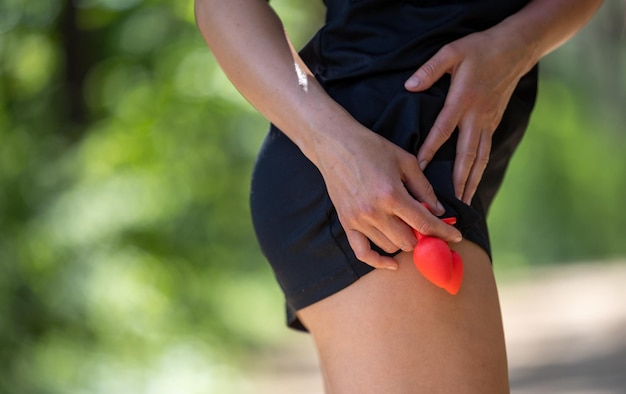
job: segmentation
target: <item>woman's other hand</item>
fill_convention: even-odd
[[[544,56],[565,42],[588,21],[601,4],[603,0],[532,0],[515,14],[488,30],[466,36],[445,46],[423,65],[406,81],[405,86],[409,91],[417,92],[426,90],[446,73],[451,75],[451,85],[444,106],[418,154],[419,167],[424,169],[436,152],[458,127],[459,131],[453,177],[456,196],[469,205],[478,186],[489,159],[492,136],[500,121],[511,96],[520,78],[527,72]]]
[[[458,138],[453,176],[456,197],[468,204],[471,202],[489,160],[492,136],[500,122],[513,92],[519,80],[532,66],[528,50],[520,45],[511,45],[513,40],[509,37],[498,37],[487,31],[470,35],[446,45],[416,71],[405,83],[406,89],[414,92],[423,91],[429,88],[445,74],[451,74],[451,85],[444,105],[417,156],[421,170],[426,167],[440,147],[450,138],[454,131],[458,129]]]

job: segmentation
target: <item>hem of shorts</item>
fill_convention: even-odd
[[[300,331],[308,332],[308,330],[296,315],[297,311],[324,299],[346,288],[368,273],[376,269],[358,260],[347,259],[349,265],[319,283],[310,286],[297,293],[285,295],[286,301],[287,327]],[[473,224],[469,229],[465,231],[464,238],[476,244],[487,253],[491,263],[492,261],[490,242],[482,233],[477,224]]]
[[[346,288],[368,273],[374,270],[374,268],[357,260],[349,262],[349,266],[333,274],[328,278],[317,284],[311,286],[302,291],[297,294],[286,295],[287,323],[288,327],[296,330],[308,332],[308,330],[298,318],[296,314],[297,311],[324,299]],[[355,269],[355,264],[365,266],[360,270]]]

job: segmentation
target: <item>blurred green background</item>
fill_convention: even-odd
[[[268,125],[226,80],[195,27],[192,0],[1,0],[0,5],[0,393],[239,393],[245,391],[245,360],[270,344],[279,342],[284,332],[282,298],[254,239],[248,211],[248,183],[255,154]],[[505,274],[514,268],[626,257],[626,216],[623,209],[626,192],[625,120],[626,62],[623,1],[608,0],[598,16],[580,35],[543,62],[540,98],[526,139],[519,150],[490,216],[496,268]],[[305,42],[323,18],[321,2],[272,0],[297,47]]]

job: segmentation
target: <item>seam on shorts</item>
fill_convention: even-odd
[[[355,267],[356,264],[362,264],[354,255],[351,249],[347,251],[341,241],[341,240],[336,237],[333,230],[335,225],[336,226],[342,227],[337,214],[336,210],[329,197],[327,197],[326,200],[327,207],[326,211],[327,219],[328,223],[327,230],[337,246],[342,253],[345,260],[348,264],[356,280],[361,277]],[[343,229],[343,230],[345,234],[345,229]]]
[[[359,272],[355,268],[355,264],[361,263],[349,255],[338,239],[333,235],[333,226],[337,225],[333,214],[334,208],[328,196],[326,196],[325,200],[326,207],[325,211],[327,223],[326,229],[341,254],[341,268],[322,275],[317,282],[303,288],[293,291],[285,292],[285,296],[289,304],[296,310],[303,308],[323,299],[337,292],[353,283],[360,278]]]

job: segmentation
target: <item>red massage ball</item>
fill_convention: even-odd
[[[443,288],[449,293],[453,295],[457,294],[461,286],[463,274],[463,263],[460,255],[451,249],[446,242],[438,238],[424,235],[415,230],[414,231],[418,241],[413,253],[413,259],[416,267],[424,277],[437,286]],[[449,224],[455,224],[456,218],[446,218],[442,220]]]

